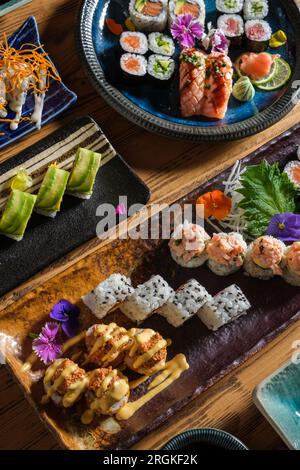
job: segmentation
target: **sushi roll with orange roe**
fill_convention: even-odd
[[[245,272],[252,277],[264,280],[268,280],[272,278],[276,275],[282,275],[283,261],[286,248],[283,242],[271,236],[262,236],[250,244],[244,264]]]
[[[283,276],[287,283],[291,284],[291,285],[300,287],[300,241],[293,243],[287,250],[285,256],[285,266]]]
[[[208,256],[208,265],[212,272],[220,276],[227,276],[237,271],[242,267],[247,250],[247,245],[241,234],[233,232],[229,233],[222,233],[214,234],[212,238],[208,243],[206,248]]]

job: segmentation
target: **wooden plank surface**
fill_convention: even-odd
[[[35,15],[39,25],[42,41],[66,83],[77,93],[79,98],[76,106],[54,122],[0,153],[0,162],[32,144],[75,117],[89,114],[98,122],[116,149],[136,171],[152,190],[152,202],[171,202],[195,188],[215,174],[262,145],[273,137],[283,132],[300,120],[300,106],[296,107],[284,120],[261,134],[233,143],[205,143],[197,145],[172,140],[151,134],[131,124],[116,113],[94,92],[79,61],[74,38],[78,9],[81,2],[77,0],[48,0],[44,2],[34,0],[29,4],[0,19],[0,31],[12,32],[31,14]],[[290,355],[293,341],[300,338],[299,322],[291,327],[262,352],[186,407],[163,427],[140,442],[136,447],[145,449],[158,448],[173,435],[185,429],[201,426],[219,427],[235,434],[252,448],[282,449],[284,444],[256,409],[251,400],[252,390],[258,382],[282,364]],[[54,439],[39,421],[4,367],[0,367],[0,449],[53,449],[58,448]],[[67,268],[72,272],[71,265],[88,254],[83,249],[26,285],[29,290],[45,282],[51,287],[51,279]],[[94,243],[90,248],[93,252],[99,249],[99,244]]]

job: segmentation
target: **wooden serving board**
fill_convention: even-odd
[[[215,332],[208,331],[196,316],[178,329],[173,328],[162,318],[155,314],[142,325],[156,329],[165,337],[171,338],[172,344],[169,350],[169,358],[180,352],[186,355],[190,368],[181,378],[142,408],[129,420],[121,423],[121,431],[115,434],[108,434],[102,431],[98,420],[87,428],[81,425],[79,420],[80,408],[63,412],[51,405],[43,407],[39,404],[42,393],[42,383],[32,383],[29,377],[21,372],[21,362],[10,355],[8,363],[24,390],[26,395],[46,423],[56,435],[63,446],[72,449],[129,448],[144,436],[161,425],[170,417],[195,397],[252,356],[292,323],[300,318],[300,290],[287,284],[279,278],[264,282],[246,277],[242,272],[223,278],[215,276],[206,266],[192,270],[179,268],[170,257],[166,241],[136,240],[127,239],[114,242],[89,259],[88,265],[80,264],[72,272],[72,276],[61,277],[49,292],[46,285],[37,290],[34,296],[28,296],[14,308],[0,314],[0,330],[12,335],[18,335],[22,344],[22,361],[32,349],[27,333],[40,331],[41,324],[46,321],[53,303],[63,296],[78,304],[81,310],[82,329],[97,321],[80,301],[80,297],[113,272],[121,272],[131,276],[134,284],[147,280],[151,274],[161,274],[175,288],[192,277],[198,279],[212,295],[233,283],[238,283],[253,306],[247,315]],[[277,161],[282,165],[295,158],[297,148],[300,143],[300,125],[292,131],[280,137],[245,159],[243,164],[255,164],[266,158],[271,163]],[[228,177],[229,169],[180,200],[180,203],[193,202],[199,194],[212,189],[222,188],[222,182]],[[131,323],[117,310],[104,319],[106,324],[112,320],[129,327]],[[141,385],[132,395],[133,400],[145,393],[145,385]]]

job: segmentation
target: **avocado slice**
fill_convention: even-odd
[[[68,193],[75,195],[79,197],[89,197],[92,193],[93,187],[98,170],[100,166],[101,160],[101,154],[92,151],[88,149],[79,148],[76,155],[75,161],[69,180],[67,188]]]
[[[187,0],[177,0],[175,6],[174,12],[176,16],[180,15],[182,11],[182,7],[185,5],[186,1]]]
[[[140,13],[141,13],[145,5],[146,1],[147,0],[136,0],[135,7],[136,11]]]
[[[36,200],[36,196],[29,193],[26,193],[16,189],[11,192],[10,196],[6,205],[0,221],[0,232],[17,240],[21,240],[25,232],[27,225],[32,213]]]
[[[37,196],[37,202],[36,200],[35,210],[40,211],[46,215],[47,212],[52,215],[59,211],[64,193],[65,192],[69,176],[69,172],[58,168],[55,164],[49,166]]]

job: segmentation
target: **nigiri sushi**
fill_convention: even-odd
[[[180,92],[181,112],[184,117],[187,117],[201,114],[202,102],[204,94],[206,67],[206,54],[194,48],[190,48],[183,51],[180,57],[180,81],[179,86]]]

